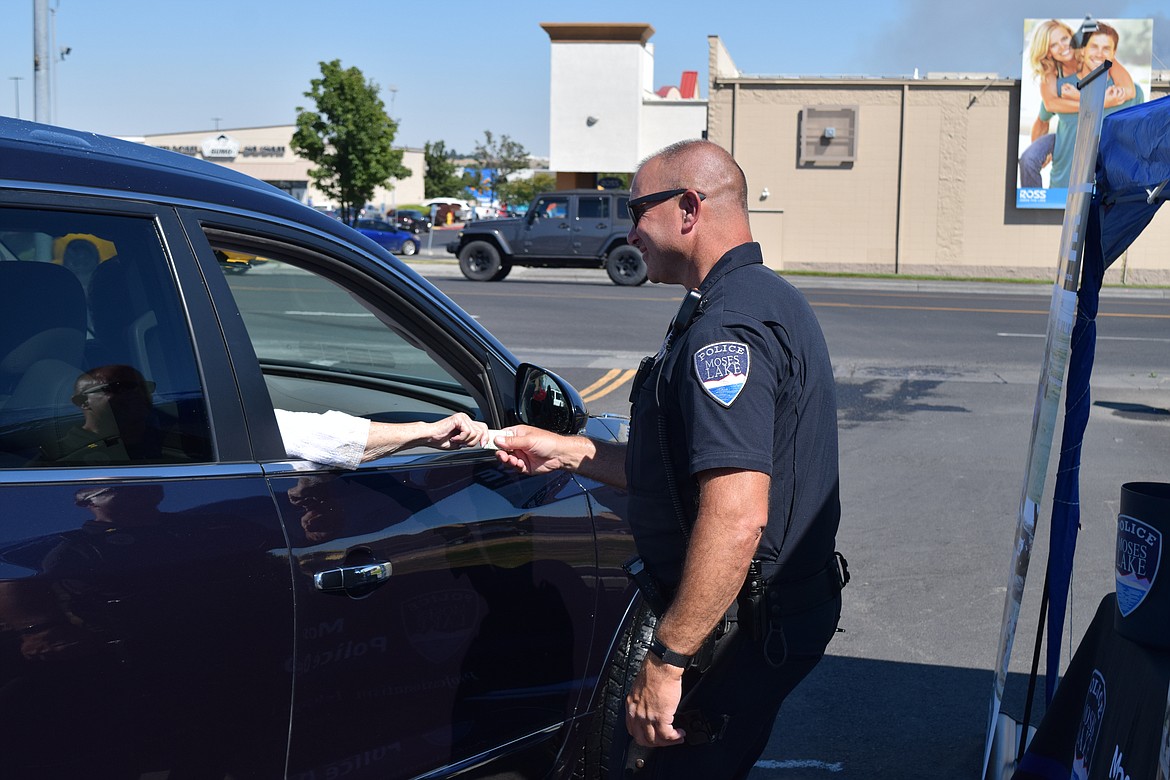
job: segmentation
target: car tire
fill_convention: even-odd
[[[458,254],[460,270],[467,279],[475,281],[495,281],[496,275],[500,273],[503,267],[498,249],[488,241],[472,241],[463,247]]]
[[[608,256],[605,263],[606,272],[615,284],[622,286],[635,286],[643,284],[647,279],[647,275],[645,263],[641,253],[637,248],[629,245],[625,245],[615,248]]]
[[[603,683],[589,733],[584,746],[584,754],[579,765],[582,777],[616,780],[621,776],[609,773],[615,733],[621,735],[625,733],[626,697],[640,669],[656,629],[657,618],[645,604],[639,602],[633,620],[622,634],[615,648],[614,653],[602,677]],[[619,748],[625,744],[625,739],[618,739]]]
[[[407,256],[413,256],[417,254],[419,250],[419,246],[417,242],[413,240],[408,240],[403,242],[400,250],[402,255]]]
[[[502,262],[500,270],[495,274],[492,277],[490,281],[500,281],[507,277],[512,269],[512,264],[508,262]]]

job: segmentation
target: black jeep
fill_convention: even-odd
[[[536,197],[524,217],[486,220],[468,224],[447,247],[447,251],[458,256],[461,272],[469,279],[479,281],[499,281],[506,277],[513,266],[580,268],[605,268],[611,279],[618,285],[639,285],[646,281],[646,269],[640,250],[626,243],[626,236],[632,225],[627,210],[629,191],[583,189],[544,193]]]

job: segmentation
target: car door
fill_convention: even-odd
[[[566,256],[572,254],[571,245],[573,238],[569,216],[570,212],[570,196],[557,194],[540,196],[535,202],[526,217],[526,227],[522,233],[523,249],[524,254],[536,256]]]
[[[525,478],[500,467],[490,450],[446,452],[414,448],[344,471],[287,458],[275,450],[265,468],[291,540],[297,605],[298,649],[292,665],[296,683],[290,766],[291,777],[410,777],[440,769],[501,761],[526,775],[547,771],[585,684],[597,588],[596,555],[588,498],[576,481],[564,473]],[[226,279],[220,315],[242,326],[232,348],[236,374],[261,376],[265,391],[247,396],[250,429],[273,431],[274,409],[302,412],[340,411],[394,424],[437,420],[459,411],[499,428],[505,418],[500,399],[515,380],[462,325],[405,280],[343,249],[288,232],[277,238],[258,225],[213,226],[202,220],[212,246],[254,252],[266,258],[258,273]]]
[[[603,244],[613,231],[613,216],[611,212],[612,197],[607,194],[602,193],[597,195],[581,195],[576,198],[576,208],[572,222],[573,244],[573,254],[585,256],[599,256],[604,250]]]
[[[101,200],[0,191],[0,238],[10,258],[0,263],[0,674],[0,753],[4,777],[279,777],[285,768],[292,695],[293,598],[287,542],[263,472],[238,436],[244,418],[213,312],[173,211]],[[98,248],[96,262],[74,263],[63,246],[80,241]]]

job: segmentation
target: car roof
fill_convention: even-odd
[[[207,161],[129,141],[11,118],[0,117],[0,186],[14,188],[39,188],[85,192],[139,193],[169,200],[180,200],[227,205],[293,220],[339,236],[338,221],[302,204],[283,191],[252,177]]]
[[[332,236],[341,243],[366,246],[381,262],[407,277],[416,288],[432,300],[461,318],[501,355],[510,355],[478,321],[461,313],[458,306],[416,272],[366,236],[330,216],[305,205],[276,187],[218,164],[134,142],[0,116],[0,189],[23,189],[141,199],[155,198],[161,202],[205,205],[218,211],[233,209],[279,219]]]

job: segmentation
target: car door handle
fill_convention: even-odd
[[[384,584],[392,574],[392,564],[388,562],[341,567],[320,572],[314,575],[314,585],[321,592],[345,592],[353,589],[362,588],[366,589]]]
[[[597,229],[606,229],[608,226],[608,224],[604,222],[600,222],[595,225],[596,230]]]

